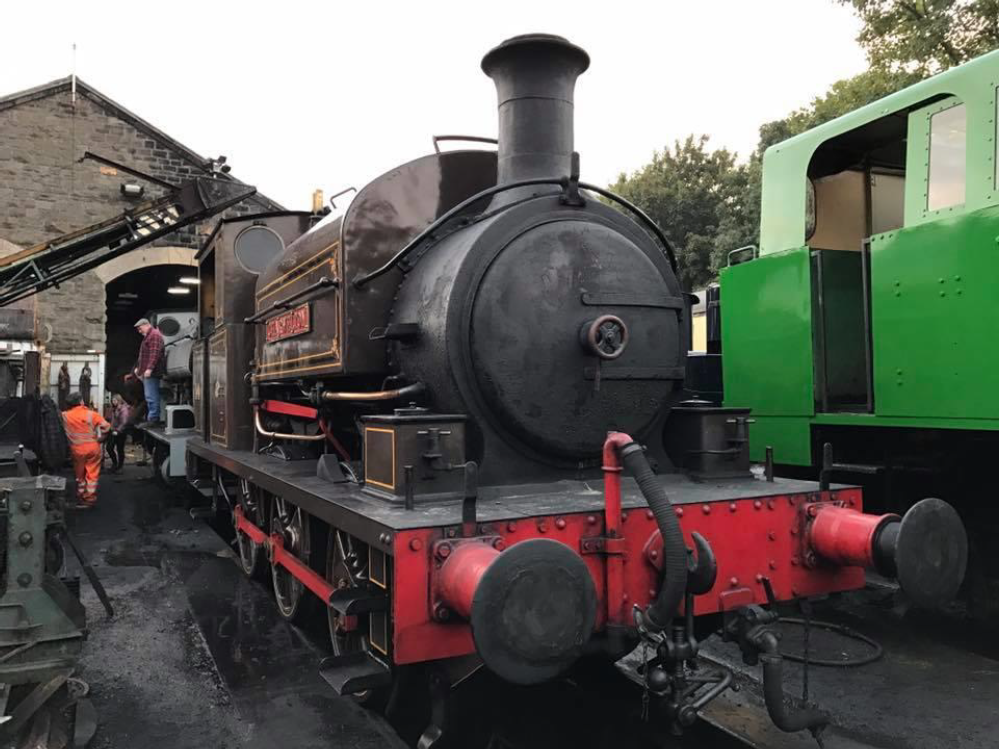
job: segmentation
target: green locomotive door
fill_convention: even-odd
[[[999,305],[999,208],[989,207],[965,213],[967,149],[967,122],[964,104],[953,98],[910,113],[908,155],[910,180],[906,187],[906,227],[874,236],[871,241],[872,316],[874,336],[874,384],[878,416],[954,419],[999,419],[999,401],[994,384],[999,364],[999,318],[994,314]]]
[[[817,176],[809,183],[813,192],[814,222],[810,221],[808,244],[811,258],[815,400],[815,413],[871,413],[876,409],[873,380],[873,331],[871,321],[871,281],[870,238],[872,234],[902,225],[904,172],[893,164],[866,158],[839,171]]]
[[[979,419],[999,419],[999,398],[994,387],[999,366],[999,321],[993,311],[999,307],[999,210],[992,208],[961,217],[921,225],[873,238],[872,259],[875,389],[879,416]]]
[[[822,413],[870,413],[873,409],[873,392],[871,378],[871,340],[869,318],[868,274],[869,268],[866,244],[857,251],[835,250],[811,250],[813,296],[813,345],[815,363],[816,411]]]

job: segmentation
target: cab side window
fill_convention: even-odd
[[[967,124],[966,108],[964,104],[959,104],[938,112],[931,116],[929,137],[930,141],[929,154],[927,193],[927,210],[934,211],[965,203],[966,171],[966,146]]]

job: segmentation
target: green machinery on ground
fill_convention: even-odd
[[[831,444],[838,478],[864,481],[886,505],[900,506],[930,492],[964,506],[965,517],[988,528],[996,525],[992,463],[999,447],[999,171],[997,167],[997,93],[999,85],[999,52],[994,52],[922,82],[770,148],[764,156],[760,247],[734,251],[721,277],[725,406],[752,407],[754,459],[761,460],[768,445],[785,472],[820,470],[825,444]]]
[[[73,677],[86,634],[86,616],[84,607],[58,574],[62,566],[62,542],[65,537],[65,479],[44,474],[31,477],[21,459],[19,475],[0,477],[0,512],[3,590],[0,594],[0,745],[61,746],[84,746],[97,726],[93,706],[84,698],[86,685]]]

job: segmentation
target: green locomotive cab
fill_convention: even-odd
[[[752,428],[753,459],[761,460],[768,445],[787,473],[820,467],[824,443],[832,443],[837,463],[848,463],[892,505],[934,492],[960,503],[958,492],[979,492],[999,448],[999,175],[997,160],[999,50],[935,76],[768,149],[764,156],[760,247],[757,253],[734,252],[721,276],[725,406],[751,407],[756,421]],[[994,505],[978,494],[977,505]]]

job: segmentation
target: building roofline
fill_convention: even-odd
[[[178,154],[196,168],[206,170],[210,168],[211,160],[204,157],[112,99],[76,76],[76,90],[79,95],[85,96],[104,108],[110,109],[117,116],[137,129],[160,141],[168,148]],[[0,112],[31,102],[72,90],[73,76],[67,76],[32,88],[0,97]],[[281,212],[285,207],[259,192],[254,197],[261,199]],[[229,174],[219,175],[220,178],[232,180],[240,184],[246,184]]]

